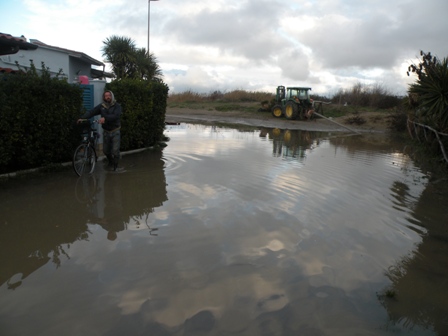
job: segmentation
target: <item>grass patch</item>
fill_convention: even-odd
[[[259,105],[254,105],[230,103],[228,104],[220,104],[215,106],[214,109],[217,111],[225,112],[228,111],[232,111],[251,112],[256,112],[257,110],[257,106]]]
[[[323,107],[323,111],[321,112],[317,112],[327,117],[335,118],[347,115],[348,111],[346,108],[339,106],[326,105],[324,106]]]

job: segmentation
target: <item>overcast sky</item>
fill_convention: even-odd
[[[448,0],[290,0],[286,1],[260,0],[160,0],[150,2],[150,50],[157,59],[171,92],[191,91],[208,93],[216,90],[227,91],[238,89],[254,91],[274,91],[277,85],[311,86],[314,92],[330,96],[341,88],[351,88],[357,81],[365,85],[380,84],[395,94],[404,94],[408,83],[415,80],[406,76],[407,67],[412,63],[417,63],[420,50],[429,51],[441,58],[448,56]],[[78,51],[102,61],[101,49],[106,38],[114,35],[131,37],[139,47],[147,47],[148,31],[148,0],[110,0],[106,1],[84,0],[0,0],[1,19],[0,32],[39,40],[47,44]]]

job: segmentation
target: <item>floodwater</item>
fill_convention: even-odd
[[[319,133],[270,129],[237,129],[185,124],[167,126],[168,146],[161,151],[147,151],[123,156],[124,173],[106,172],[100,163],[93,176],[78,179],[71,170],[10,180],[0,185],[0,335],[306,335],[448,335],[448,275],[447,182],[420,168],[407,154],[405,146],[381,135],[352,136],[339,133]]]

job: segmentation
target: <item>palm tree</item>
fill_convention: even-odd
[[[138,49],[134,40],[130,38],[113,35],[104,41],[102,50],[105,61],[112,64],[112,70],[118,79],[125,78],[137,78],[145,80],[149,80],[162,77],[162,72],[153,54],[148,54],[145,48]]]
[[[417,74],[418,78],[416,82],[410,85],[408,91],[410,97],[414,97],[414,104],[417,105],[416,116],[421,122],[429,124],[442,132],[448,131],[448,58],[440,60],[432,56],[430,52],[427,53],[421,52],[422,60],[418,65],[413,64],[408,67],[408,76],[410,72]]]
[[[153,78],[159,78],[163,76],[162,72],[159,66],[156,61],[154,54],[150,53],[148,54],[145,48],[141,48],[136,50],[135,55],[137,75],[138,78],[149,80]]]
[[[103,41],[104,45],[102,49],[103,55],[106,59],[106,63],[107,62],[112,64],[112,70],[118,79],[129,77],[129,72],[131,65],[135,63],[135,48],[136,50],[135,42],[131,38],[125,37],[121,37],[114,35]]]

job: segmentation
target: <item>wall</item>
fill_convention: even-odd
[[[71,82],[69,76],[69,58],[67,54],[61,52],[45,49],[40,47],[35,50],[21,50],[16,54],[1,56],[0,59],[0,67],[10,68],[16,70],[18,69],[15,63],[16,60],[22,68],[30,69],[30,60],[32,60],[37,70],[40,70],[42,67],[42,61],[50,70],[51,74],[57,74],[60,68],[66,76],[63,77],[69,78],[69,82]]]
[[[90,79],[91,75],[91,65],[75,57],[68,57],[68,54],[67,56],[69,59],[69,68],[67,73],[68,75],[68,79],[69,83],[72,83],[77,82],[77,76],[82,75],[88,76]]]

